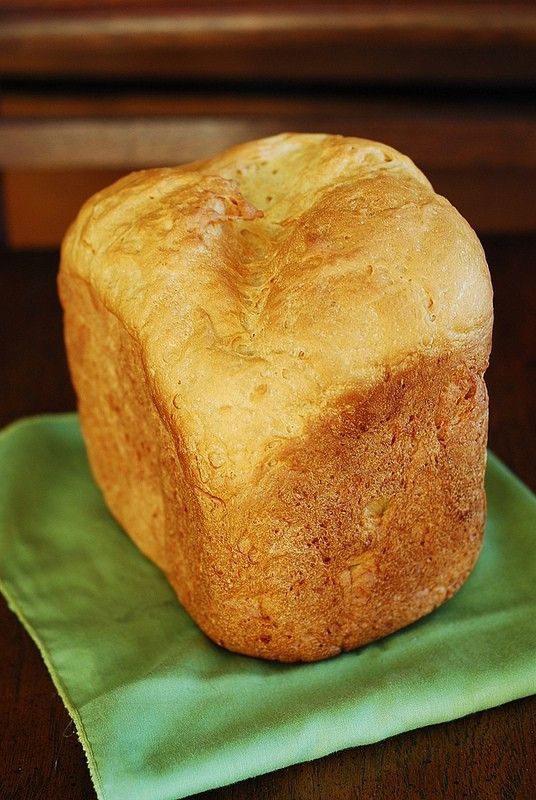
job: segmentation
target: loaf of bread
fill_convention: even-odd
[[[135,172],[94,196],[84,206],[63,242],[59,287],[65,318],[66,345],[91,467],[111,511],[140,549],[164,571],[184,607],[209,637],[232,651],[280,661],[310,661],[329,657],[384,636],[424,616],[453,595],[468,576],[480,551],[485,515],[484,475],[488,400],[483,378],[490,351],[493,294],[484,254],[474,231],[407,158],[388,146],[360,139],[326,135],[285,134],[235,147],[212,159],[181,167]]]

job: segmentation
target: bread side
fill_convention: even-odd
[[[61,289],[70,309],[66,319],[73,374],[80,398],[80,414],[93,469],[111,510],[141,549],[164,570],[187,610],[212,639],[231,650],[286,661],[322,659],[388,634],[426,614],[450,597],[468,576],[480,549],[485,517],[484,473],[487,409],[482,363],[457,355],[418,360],[385,376],[372,391],[342,396],[311,424],[305,437],[274,449],[272,459],[259,467],[246,494],[224,504],[199,482],[166,412],[154,398],[139,347],[113,315],[92,296],[87,284],[76,279]],[[117,366],[103,371],[103,363]]]
[[[215,547],[207,540],[206,569],[210,571],[215,603],[197,618],[215,640],[232,650],[283,660],[316,660],[348,650],[391,633],[426,614],[452,596],[467,577],[480,551],[485,519],[484,469],[487,426],[487,397],[480,364],[459,355],[444,355],[433,359],[419,358],[390,373],[368,393],[354,392],[337,399],[307,430],[306,435],[275,453],[273,461],[260,467],[243,504],[230,509],[226,540]],[[178,587],[171,562],[170,580]]]
[[[490,350],[491,290],[481,247],[467,225],[408,160],[389,148],[360,140],[290,135],[247,145],[185,170],[157,170],[131,176],[87,203],[64,243],[59,289],[65,311],[67,348],[91,463],[111,509],[140,548],[164,570],[188,611],[214,640],[239,652],[290,661],[322,658],[382,636],[422,616],[452,594],[468,574],[480,547],[484,517],[483,483],[487,406],[483,376]],[[269,207],[259,214],[263,191]]]

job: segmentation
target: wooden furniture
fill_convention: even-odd
[[[408,153],[482,234],[495,286],[496,323],[493,355],[488,377],[491,401],[490,445],[523,480],[536,490],[533,408],[535,351],[536,169],[536,10],[533,2],[403,2],[265,3],[234,0],[177,2],[134,0],[0,0],[0,163],[2,190],[0,217],[0,359],[3,367],[0,397],[0,426],[22,415],[75,408],[63,353],[60,310],[56,295],[57,246],[66,225],[86,196],[129,169],[204,157],[233,142],[290,129],[330,131],[382,139]],[[351,798],[457,800],[463,798],[528,800],[536,796],[536,701],[530,697],[453,722],[422,729],[200,795],[207,800],[347,800]],[[0,600],[0,798],[8,800],[95,800],[80,744],[34,644]]]
[[[530,231],[534,225],[532,190],[536,176],[536,111],[533,91],[536,78],[536,8],[533,2],[420,2],[286,2],[264,3],[239,0],[144,3],[140,0],[0,0],[0,168],[3,172],[5,237],[14,246],[55,245],[84,198],[130,169],[200,159],[236,142],[288,130],[330,131],[387,141],[412,157],[440,190],[483,232]]]

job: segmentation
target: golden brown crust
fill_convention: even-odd
[[[91,463],[111,509],[140,548],[164,569],[185,607],[211,637],[233,650],[286,661],[320,659],[384,635],[422,616],[449,597],[467,576],[480,548],[484,517],[483,479],[488,405],[482,377],[490,350],[491,294],[488,271],[478,240],[456,211],[440,197],[409,160],[384,145],[339,137],[287,135],[234,148],[212,160],[176,170],[155,170],[130,176],[88,202],[64,242],[60,280],[68,353]]]
[[[259,470],[248,500],[231,523],[225,555],[215,561],[226,568],[211,578],[214,593],[221,593],[208,615],[199,619],[210,635],[230,649],[282,660],[314,660],[348,650],[385,635],[421,617],[451,596],[466,578],[480,550],[485,518],[484,472],[487,411],[487,397],[480,368],[448,355],[431,360],[421,359],[402,370],[391,373],[368,395],[350,394],[338,400],[309,428],[303,441],[290,443],[278,456],[277,463]]]

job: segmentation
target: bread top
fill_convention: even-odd
[[[84,279],[139,343],[154,399],[192,457],[198,482],[206,491],[224,499],[246,490],[255,468],[276,461],[279,448],[302,434],[307,422],[347,391],[366,390],[394,369],[420,354],[431,356],[459,348],[484,369],[489,354],[492,318],[492,290],[481,243],[464,219],[434,188],[410,160],[388,146],[362,139],[316,134],[284,134],[235,147],[211,159],[181,167],[133,172],[86,202],[63,241],[61,270]]]

